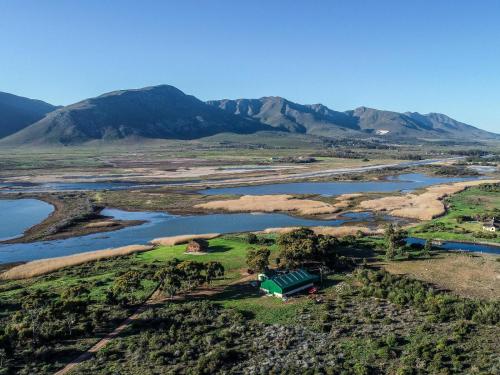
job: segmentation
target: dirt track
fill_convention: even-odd
[[[136,320],[140,317],[141,314],[149,308],[166,302],[169,299],[157,290],[155,290],[148,299],[130,316],[121,324],[86,351],[66,365],[65,367],[55,373],[54,375],[64,375],[70,373],[72,369],[73,369],[81,363],[91,359],[96,353],[107,345],[111,341],[117,337]],[[197,297],[207,297],[223,291],[225,287],[212,287],[210,288],[201,288],[191,293],[188,297],[192,298]],[[246,275],[239,279],[229,283],[227,286],[238,284],[254,279],[256,275]],[[174,298],[177,300],[181,300],[185,298],[184,296],[179,296]]]

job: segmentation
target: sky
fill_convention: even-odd
[[[256,98],[264,96],[280,96],[304,104],[322,103],[335,110],[347,110],[362,106],[398,111],[439,112],[479,127],[500,133],[500,1],[496,0],[362,0],[329,1],[227,0],[143,0],[139,1],[117,0],[0,0],[0,91],[43,100],[61,106],[114,90],[164,84],[170,84],[203,100],[227,98]]]

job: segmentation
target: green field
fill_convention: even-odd
[[[500,213],[500,195],[498,191],[487,191],[475,186],[446,199],[447,213],[443,216],[412,228],[409,233],[413,236],[429,239],[452,240],[474,242],[489,242],[500,243],[500,237],[498,233],[491,234],[482,230],[483,225],[481,220],[477,220],[477,215],[495,216],[495,213]]]

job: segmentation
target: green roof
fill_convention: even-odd
[[[304,285],[315,281],[318,277],[304,270],[301,269],[296,271],[291,272],[272,277],[264,281],[261,285],[262,289],[266,289],[272,292],[276,292],[280,293],[289,291]]]

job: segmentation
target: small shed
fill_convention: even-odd
[[[261,282],[260,289],[268,294],[279,297],[288,296],[298,292],[309,288],[313,286],[314,282],[318,280],[318,276],[311,274],[305,270],[300,269],[295,271],[270,277]]]
[[[189,242],[186,247],[186,252],[189,253],[195,253],[206,252],[209,246],[208,245],[208,241],[207,241],[203,239],[194,239],[190,241]]]
[[[500,225],[496,218],[492,218],[490,221],[483,223],[483,230],[486,231],[495,232],[500,229]]]

